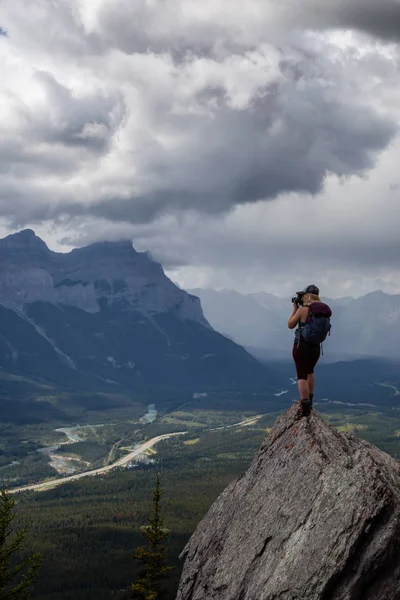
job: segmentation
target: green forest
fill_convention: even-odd
[[[159,471],[164,491],[162,509],[165,523],[172,531],[168,544],[169,564],[178,565],[168,578],[168,598],[174,598],[181,567],[178,557],[190,535],[213,501],[229,482],[245,470],[266,432],[260,431],[230,431],[204,435],[197,443],[187,444],[181,439],[162,442],[157,446],[157,464],[150,469],[140,468],[115,472],[102,478],[87,478],[42,494],[31,493],[18,497],[18,513],[21,520],[29,519],[31,528],[26,551],[40,550],[44,559],[34,597],[40,599],[50,598],[54,600],[103,599],[113,597],[137,576],[137,568],[131,556],[133,550],[143,542],[139,527],[147,521],[156,475]]]

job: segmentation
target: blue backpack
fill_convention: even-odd
[[[330,332],[331,328],[330,317],[332,316],[332,312],[330,308],[327,304],[320,302],[314,302],[309,307],[309,314],[306,323],[300,329],[299,342],[301,338],[308,343],[313,344],[322,344]]]

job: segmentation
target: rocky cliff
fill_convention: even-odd
[[[264,387],[274,376],[242,348],[213,329],[204,317],[199,299],[176,286],[165,274],[161,266],[146,253],[136,253],[130,241],[97,243],[65,254],[52,252],[30,229],[0,240],[0,369],[23,375],[36,376],[73,387],[110,388],[115,391],[117,385],[129,390],[178,390],[202,391],[215,388]]]
[[[152,260],[148,253],[139,253],[135,251],[131,241],[97,243],[65,254],[52,252],[40,238],[31,230],[26,230],[0,240],[0,298],[3,305],[11,308],[22,309],[27,304],[38,301],[69,305],[90,312],[100,312],[99,300],[111,302],[126,302],[139,311],[146,313],[160,313],[172,310],[182,319],[188,319],[199,323],[206,327],[210,327],[204,316],[199,299],[179,288],[166,277],[160,264]]]
[[[186,559],[176,600],[398,600],[400,596],[400,466],[397,461],[375,447],[350,435],[339,432],[314,411],[309,419],[299,419],[296,406],[280,417],[265,440],[247,472],[225,489],[198,526],[181,556]]]

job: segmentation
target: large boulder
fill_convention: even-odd
[[[400,598],[400,465],[396,460],[368,443],[348,434],[341,433],[314,411],[310,418],[299,419],[297,406],[293,406],[277,420],[246,473],[227,487],[198,526],[182,554],[186,559],[176,600],[395,600]]]

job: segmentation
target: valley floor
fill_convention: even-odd
[[[129,406],[82,414],[80,426],[52,423],[20,427],[9,424],[0,425],[4,434],[1,439],[7,439],[20,455],[10,455],[6,466],[0,467],[0,477],[12,487],[35,489],[17,495],[19,522],[28,519],[32,525],[27,549],[43,552],[43,565],[34,596],[37,600],[102,600],[120,597],[120,593],[137,575],[137,567],[131,559],[132,550],[145,542],[139,529],[146,521],[150,511],[156,473],[160,473],[164,491],[162,505],[165,523],[173,532],[168,545],[169,562],[177,566],[166,583],[168,600],[174,599],[182,565],[178,557],[189,537],[214,500],[228,483],[245,471],[262,441],[280,413],[297,400],[295,380],[285,376],[282,385],[265,393],[201,393],[168,398],[151,398],[154,405],[151,419],[145,418],[150,400]],[[396,457],[400,457],[400,405],[397,381],[364,382],[358,390],[350,385],[345,393],[337,390],[328,381],[323,385],[325,395],[316,399],[316,408],[339,429],[366,439]],[[79,459],[82,471],[61,478],[49,464],[49,457],[35,450],[50,445],[58,446],[57,453]],[[65,445],[65,427],[74,438]],[[38,462],[45,471],[28,469]],[[88,477],[87,470],[95,471],[98,477]],[[9,476],[13,472],[14,486]],[[18,436],[19,444],[12,436]]]

